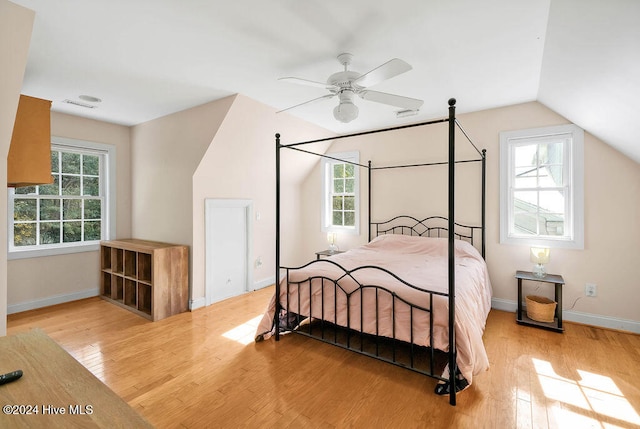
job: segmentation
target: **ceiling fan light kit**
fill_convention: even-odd
[[[349,90],[342,90],[339,94],[340,103],[334,108],[333,112],[335,119],[341,122],[346,123],[350,122],[358,117],[359,111],[358,107],[353,103],[353,92]]]
[[[339,96],[339,103],[333,110],[334,118],[343,123],[350,122],[358,117],[359,110],[353,101],[355,94],[363,99],[402,108],[403,110],[395,114],[398,118],[415,115],[423,104],[422,100],[370,90],[366,88],[413,69],[410,65],[402,60],[395,58],[363,74],[347,69],[354,55],[347,53],[338,55],[338,61],[344,66],[344,70],[333,74],[323,83],[301,78],[289,77],[278,79],[284,81],[323,88],[329,91],[330,93],[282,110],[280,112],[288,110],[323,99]]]
[[[333,112],[334,116],[337,120],[341,122],[346,123],[350,122],[358,117],[359,110],[357,106],[350,102],[345,103],[341,103],[334,108]]]

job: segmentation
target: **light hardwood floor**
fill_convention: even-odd
[[[274,288],[268,288],[155,322],[151,322],[98,298],[93,298],[8,316],[8,335],[39,327],[158,428],[262,427],[447,428],[640,428],[640,336],[568,323],[563,334],[517,325],[513,313],[491,310],[484,337],[491,364],[490,370],[476,377],[473,385],[457,396],[457,407],[449,406],[447,397],[438,397],[433,392],[436,380],[297,335],[285,335],[277,344],[273,339],[257,344],[251,341],[256,325],[238,327],[262,315]]]

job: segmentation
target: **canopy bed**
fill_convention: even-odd
[[[437,379],[436,394],[449,394],[450,405],[456,405],[456,392],[470,386],[473,375],[488,369],[488,361],[482,340],[482,336],[491,302],[491,287],[485,261],[485,200],[486,150],[479,151],[455,117],[455,99],[449,99],[449,118],[384,129],[283,145],[276,133],[276,278],[275,293],[256,333],[256,342],[274,336],[277,342],[282,332],[296,332],[430,376]],[[368,170],[368,203],[369,243],[326,258],[311,261],[302,267],[290,268],[280,266],[280,149],[291,149],[330,158],[330,155],[313,153],[299,147],[307,144],[448,122],[448,161],[418,164],[386,166],[357,165]],[[400,215],[384,221],[372,221],[372,174],[379,170],[410,167],[425,167],[435,165],[448,165],[448,216],[419,217]],[[480,225],[464,225],[455,221],[455,164],[481,162],[480,192],[481,196]],[[480,158],[455,160],[455,142],[456,128],[460,130]]]

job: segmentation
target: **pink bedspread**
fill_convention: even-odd
[[[376,266],[385,268],[406,282],[419,288],[448,294],[448,243],[446,238],[433,238],[397,235],[382,235],[361,247],[314,262],[304,268],[290,272],[290,281],[303,281],[314,275],[334,279],[344,276],[345,272],[329,260],[349,270],[365,266]],[[491,286],[485,262],[477,250],[468,242],[455,240],[456,302],[456,333],[457,363],[460,371],[470,384],[473,380],[473,376],[487,369],[489,365],[482,338],[491,303]],[[289,301],[293,312],[334,322],[342,326],[347,326],[345,293],[337,292],[337,316],[334,307],[334,282],[325,281],[324,294],[324,309],[321,301],[322,281],[317,279],[312,282],[311,293],[313,298],[309,300],[309,285],[300,289],[300,309],[298,309],[298,288],[290,288]],[[396,293],[400,298],[425,308],[429,308],[428,294],[410,288],[392,276],[376,268],[365,268],[352,271],[351,276],[361,284],[382,286]],[[366,311],[362,322],[365,332],[393,337],[391,296],[385,293],[378,293],[378,321],[375,320],[376,297],[373,289],[365,290],[362,298]],[[448,297],[435,295],[433,307],[434,321],[434,347],[448,352]],[[395,338],[408,342],[411,340],[410,311],[408,306],[396,301],[395,308]],[[425,346],[429,346],[429,314],[423,311],[413,311],[413,343]],[[256,341],[269,338],[273,333],[275,295],[271,300],[256,333]],[[351,314],[359,315],[350,319],[350,328],[360,330],[360,293],[356,292],[349,302]],[[350,276],[346,276],[337,282],[348,294],[359,287]],[[280,302],[285,307],[287,300],[286,278],[281,281]]]

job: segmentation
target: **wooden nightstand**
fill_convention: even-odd
[[[543,277],[537,277],[531,272],[521,271],[517,271],[515,276],[518,281],[518,297],[516,319],[517,324],[537,327],[558,332],[563,332],[564,330],[562,323],[562,287],[565,282],[561,275],[548,274]],[[526,310],[523,306],[522,302],[523,298],[522,293],[522,280],[542,282],[555,285],[555,302],[557,303],[555,313],[554,322],[545,323],[536,321],[529,318],[526,314]]]
[[[336,250],[335,251],[329,250],[323,250],[315,253],[318,261],[322,256],[331,256],[337,254],[344,253],[344,251]]]

